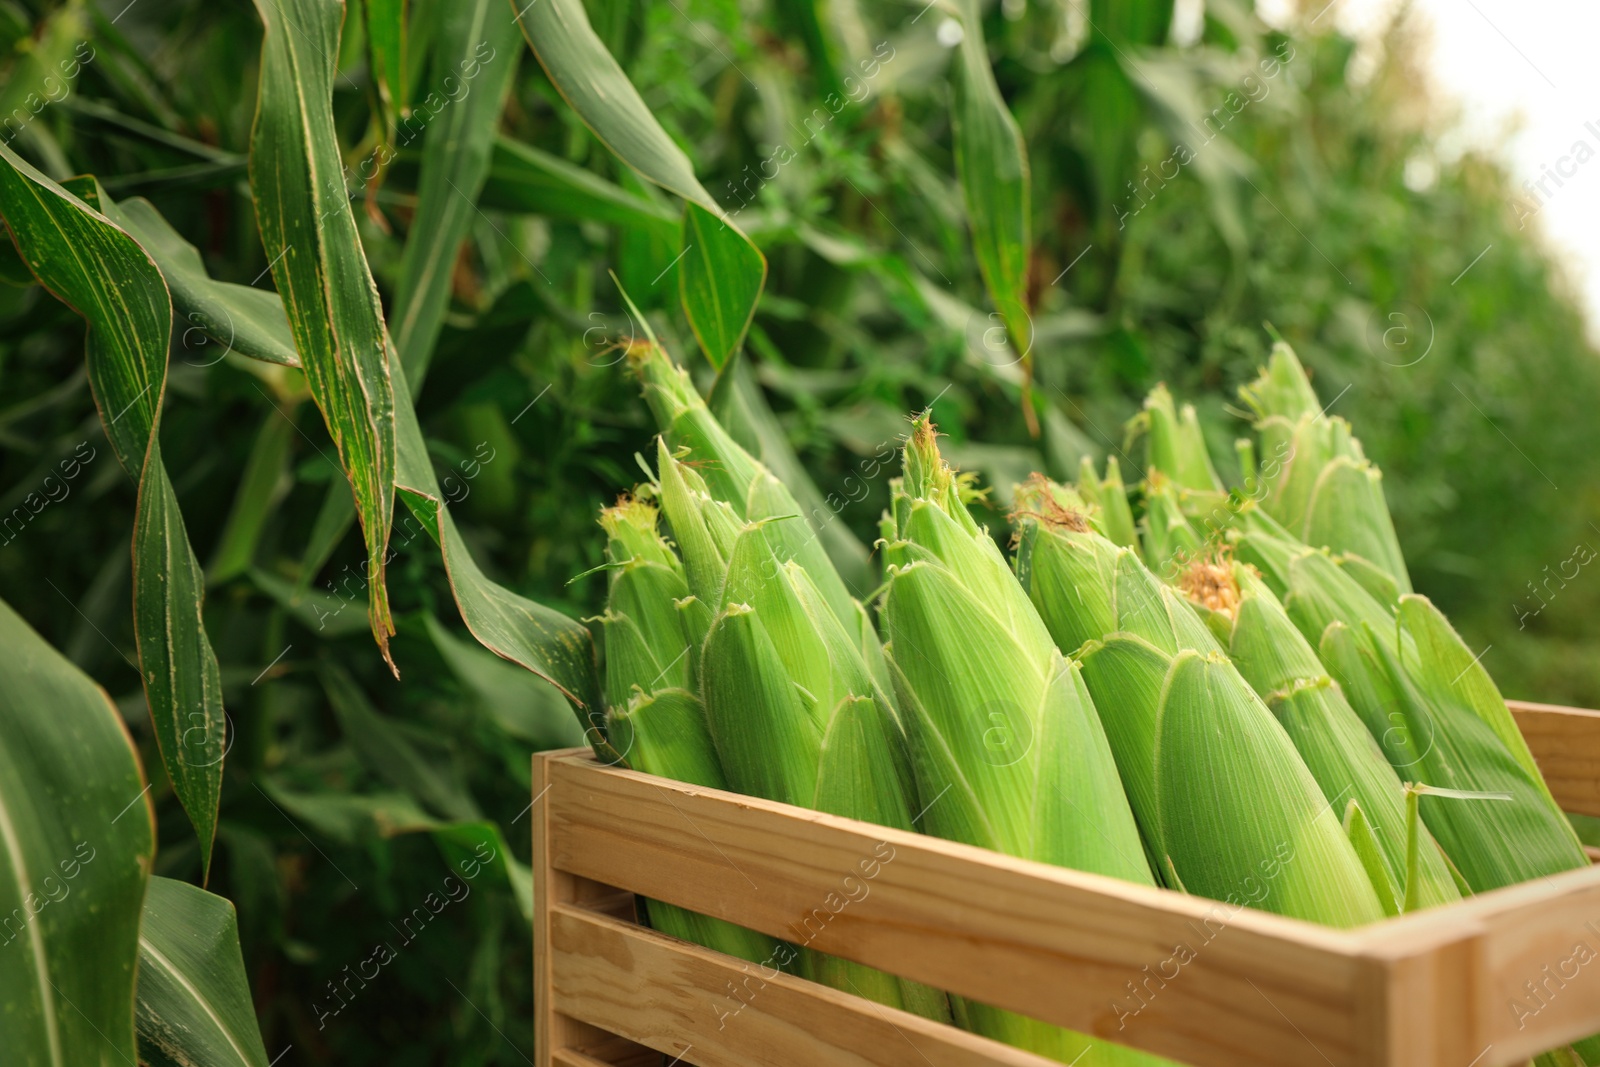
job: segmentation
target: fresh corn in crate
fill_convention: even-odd
[[[737,924],[793,946],[840,957],[970,999],[1199,1067],[1325,1062],[1335,1067],[1504,1067],[1600,1030],[1600,869],[1575,870],[1343,931],[1231,904],[1020,859],[975,847],[602,765],[585,749],[536,756],[534,772],[535,981],[538,1067],[681,1063],[715,1067],[1043,1065],[1052,1061],[930,1019],[780,972],[781,958],[756,964],[669,937],[634,922],[636,896]],[[1600,817],[1600,712],[1512,702],[1516,722],[1561,808]]]
[[[570,753],[540,766],[542,1055],[550,1062],[1081,1064],[1086,1067],[1285,1062],[1299,1055],[1349,1063],[1600,1065],[1586,968],[1593,865],[1496,684],[1442,612],[1413,590],[1374,467],[1342,418],[1327,418],[1293,352],[1281,343],[1241,399],[1255,413],[1264,459],[1241,441],[1241,486],[1219,480],[1194,409],[1157,386],[1129,428],[1147,441],[1136,522],[1114,461],[1070,487],[1037,473],[1011,492],[1012,559],[968,508],[988,492],[943,457],[929,411],[912,417],[879,527],[883,582],[874,590],[847,582],[821,539],[828,526],[725,427],[654,339],[628,350],[661,432],[646,479],[599,516],[607,537],[604,705],[584,705],[593,759]],[[1541,751],[1558,761],[1584,749],[1584,714],[1523,709]],[[1581,763],[1551,770],[1569,795],[1597,777]]]

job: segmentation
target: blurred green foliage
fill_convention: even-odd
[[[1035,439],[1027,428],[1014,353],[997,343],[953,159],[948,15],[938,6],[712,0],[589,0],[590,20],[702,179],[768,256],[770,277],[747,342],[756,381],[806,468],[867,545],[887,496],[885,455],[912,409],[931,403],[954,461],[981,474],[996,509],[1031,469],[1072,477],[1082,454],[1118,455],[1131,482],[1121,425],[1157,380],[1197,399],[1217,456],[1240,429],[1233,394],[1264,355],[1268,321],[1293,344],[1386,473],[1386,490],[1416,584],[1451,613],[1510,695],[1600,705],[1600,670],[1592,656],[1600,576],[1549,579],[1582,540],[1600,546],[1600,422],[1589,413],[1600,384],[1580,313],[1533,231],[1518,230],[1504,171],[1481,157],[1434,161],[1435,116],[1420,105],[1413,41],[1394,29],[1360,78],[1354,41],[1269,31],[1241,0],[1211,0],[1197,41],[1173,44],[1170,3],[1001,0],[983,14],[996,79],[1024,134],[1032,168]],[[293,1044],[288,1064],[512,1064],[530,1050],[529,936],[515,863],[488,866],[414,938],[398,927],[471,855],[527,860],[529,753],[581,740],[554,690],[479,648],[460,626],[437,553],[401,539],[389,573],[402,680],[390,678],[367,632],[354,509],[322,423],[290,375],[245,364],[178,323],[162,444],[196,548],[213,578],[206,611],[233,720],[213,889],[234,899],[269,1056]],[[616,346],[633,330],[608,271],[615,271],[681,360],[694,349],[677,307],[672,245],[649,227],[542,210],[502,146],[453,274],[452,301],[417,407],[433,456],[472,551],[497,581],[581,618],[600,608],[602,557],[596,510],[636,480],[652,427]],[[14,145],[54,178],[92,171],[113,196],[147,195],[223,280],[262,285],[267,270],[244,177],[262,28],[250,7],[185,0],[55,4],[2,0],[0,46],[15,76],[56,30],[93,48],[69,92],[32,115]],[[110,455],[84,379],[82,324],[12,259],[0,297],[0,515],[45,491],[58,497],[0,545],[0,595],[117,697],[151,772],[158,767],[133,660],[128,551],[134,489]],[[531,57],[523,57],[499,132],[648,200],[657,199],[572,114]],[[380,182],[352,185],[369,259],[386,300],[395,290],[415,198],[418,147],[403,145]],[[356,3],[350,6],[333,106],[352,170],[374,153],[385,125]],[[200,862],[179,806],[158,781],[162,874],[195,880]],[[449,0],[411,0],[405,72],[413,102],[433,86],[427,31]],[[372,980],[330,990],[386,942],[399,951]]]

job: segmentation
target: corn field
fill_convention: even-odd
[[[1435,154],[1439,123],[1418,113],[1414,35],[1403,19],[1385,34],[1375,72],[1352,78],[1358,43],[1303,16],[1274,29],[1246,1],[1022,0],[863,4],[806,0],[0,0],[0,740],[0,1063],[30,1067],[508,1064],[532,1062],[530,755],[586,745],[604,762],[1222,901],[1252,878],[1251,907],[1347,928],[1580,866],[1594,829],[1557,811],[1500,695],[1600,706],[1600,582],[1584,569],[1600,539],[1600,374],[1576,304],[1497,162],[1468,153],[1415,189],[1407,164]],[[660,931],[1071,1063],[1085,1037],[664,903],[643,901],[640,917]],[[1085,1064],[1166,1062],[1096,1038]],[[1593,1038],[1540,1062],[1600,1064]]]

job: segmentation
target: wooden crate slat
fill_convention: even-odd
[[[556,906],[551,932],[556,951],[553,990],[557,1009],[701,1067],[967,1067],[1047,1067],[1054,1062],[922,1018],[692,945],[576,907]]]
[[[552,1061],[555,1067],[612,1067],[603,1061],[597,1060],[580,1053],[564,1050],[555,1053]]]
[[[566,1049],[554,1051],[552,1059],[552,1067],[664,1067],[665,1061],[659,1051],[638,1044],[621,1037],[610,1036],[601,1043],[580,1049]]]
[[[1565,811],[1600,817],[1600,712],[1518,701],[1507,702],[1559,806]]]
[[[1347,933],[1015,859],[983,850],[598,766],[581,750],[535,757],[535,977],[538,1067],[650,1067],[680,1052],[699,1041],[682,1062],[714,1067],[822,1064],[958,1067],[1044,1063],[1036,1057],[785,975],[777,975],[719,1032],[713,997],[756,967],[633,925],[627,893],[648,895],[1035,1016],[1205,1067],[1308,1063],[1394,1067],[1505,1067],[1600,1029],[1600,868],[1574,871]],[[1567,811],[1600,816],[1600,712],[1509,702],[1558,803]],[[1177,942],[1199,950],[1165,981]]]
[[[550,943],[551,906],[558,903],[586,902],[610,910],[619,909],[624,901],[614,887],[586,880],[552,866],[550,859],[553,854],[549,807],[539,802],[549,794],[551,783],[548,776],[551,760],[536,755],[532,760],[534,801],[530,808],[532,826],[533,890],[535,903],[534,930],[535,1060],[543,1067],[554,1062],[554,1055],[563,1050],[615,1048],[617,1040],[614,1036],[555,1010],[549,994],[553,961]],[[604,1063],[624,1063],[626,1058],[607,1058]]]
[[[1485,1064],[1519,1063],[1532,1055],[1600,1031],[1600,868],[1568,872],[1484,894],[1451,906],[1390,920],[1357,933],[1371,957],[1434,959],[1434,967],[1447,977],[1453,967],[1468,975],[1467,1017],[1449,1020],[1471,1048],[1465,1050],[1469,1061],[1491,1048],[1480,1060]],[[1417,945],[1443,942],[1458,938],[1459,956],[1435,948],[1431,957],[1417,951]],[[1542,987],[1537,994],[1528,992],[1526,982]],[[1528,1011],[1519,1014],[1511,1006],[1519,1001]]]
[[[656,1049],[645,1047],[620,1038],[615,1038],[607,1048],[592,1048],[581,1051],[571,1048],[559,1049],[550,1062],[555,1067],[664,1067],[664,1062]]]
[[[586,757],[551,760],[548,806],[554,867],[745,925],[1057,1024],[1183,1058],[1194,1064],[1276,1063],[1320,1053],[1337,1066],[1365,1062],[1362,1042],[1376,1040],[1381,1026],[1351,1027],[1362,1011],[1362,966],[1349,935],[1308,924],[995,854],[989,851],[617,770],[600,773]],[[1183,943],[1194,959],[1179,966],[1174,950]]]

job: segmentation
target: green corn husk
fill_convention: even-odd
[[[1188,892],[1338,927],[1352,927],[1379,920],[1385,915],[1367,874],[1339,821],[1286,734],[1226,658],[1184,650],[1174,656],[1161,693],[1153,762],[1162,847]]]
[[[1340,927],[1381,919],[1385,913],[1355,850],[1286,732],[1223,654],[1215,637],[1190,606],[1145,569],[1131,550],[1113,545],[1072,518],[1071,492],[1038,478],[1017,490],[1020,514],[1018,572],[1052,635],[1065,648],[1087,641],[1081,653],[1084,677],[1099,713],[1139,825],[1168,882],[1191,892]]]
[[[1205,553],[1207,544],[1196,524],[1191,522],[1187,514],[1182,490],[1158,469],[1151,467],[1148,472],[1144,488],[1144,513],[1139,526],[1145,562],[1152,571],[1171,581],[1186,567]]]
[[[656,508],[638,499],[627,498],[602,512],[600,521],[607,534],[607,558],[612,570],[607,612],[602,617],[606,655],[607,735],[634,769],[710,788],[727,789],[727,783],[708,728],[703,705],[695,691],[697,616],[706,610],[691,597],[680,562],[658,532]],[[649,899],[643,903],[650,926],[665,933],[755,963],[771,962],[779,950],[776,940],[753,930]]]
[[[1117,632],[1134,634],[1171,656],[1185,646],[1205,652],[1221,652],[1220,644],[1181,596],[1158,580],[1132,549],[1113,544],[1083,522],[1081,500],[1070,490],[1038,476],[1017,489],[1017,575],[1058,646],[1073,650]]]
[[[789,488],[816,529],[829,558],[848,587],[858,589],[870,588],[877,576],[867,547],[837,515],[836,506],[830,503],[802,465],[762,393],[750,361],[737,355],[721,371],[707,404],[729,435],[769,468],[773,474]]]
[[[644,395],[665,441],[676,454],[683,452],[701,480],[700,490],[729,507],[737,520],[785,519],[774,529],[774,546],[781,560],[795,560],[818,587],[835,616],[864,649],[881,684],[888,684],[881,668],[881,651],[872,624],[838,573],[817,531],[831,522],[834,516],[806,512],[783,482],[733,439],[711,413],[686,371],[674,364],[664,350],[654,344],[640,344],[631,349],[632,362],[642,382]]]
[[[1182,578],[1183,589],[1224,637],[1231,660],[1285,729],[1330,804],[1344,812],[1348,831],[1387,913],[1437,905],[1462,898],[1442,852],[1427,830],[1409,825],[1404,786],[1364,724],[1265,583],[1244,564],[1198,561]],[[1370,840],[1376,865],[1362,851]]]
[[[1114,456],[1107,456],[1104,479],[1097,477],[1091,459],[1087,455],[1081,460],[1078,492],[1091,507],[1090,520],[1097,530],[1113,543],[1128,547],[1136,547],[1138,543],[1135,524],[1118,463]]]
[[[1262,457],[1270,457],[1275,469],[1263,501],[1268,512],[1301,540],[1312,546],[1328,548],[1337,555],[1355,557],[1390,578],[1401,595],[1413,591],[1383,491],[1380,472],[1365,456],[1347,421],[1323,414],[1304,370],[1289,345],[1279,341],[1273,347],[1269,360],[1256,380],[1240,389],[1240,398],[1256,413]]]
[[[1575,833],[1554,802],[1494,683],[1448,622],[1424,596],[1404,596],[1392,612],[1325,553],[1254,532],[1239,541],[1240,558],[1275,568],[1268,574],[1285,588],[1284,608],[1307,639],[1318,641],[1320,656],[1400,776],[1450,790],[1508,794],[1511,800],[1471,800],[1422,796],[1421,812],[1425,822],[1475,893],[1588,865]]]
[[[658,451],[662,504],[684,553],[690,588],[716,610],[701,647],[698,676],[711,737],[730,787],[736,791],[905,830],[914,830],[914,788],[897,715],[866,661],[868,651],[881,655],[876,640],[864,650],[859,635],[848,633],[807,567],[782,555],[791,545],[781,531],[798,520],[787,517],[742,522],[725,502],[711,498],[701,473],[677,460],[663,441]],[[804,977],[933,1019],[950,1019],[946,995],[926,986],[804,948],[833,914],[825,909],[802,920],[795,928],[798,970]]]
[[[1226,532],[1242,559],[1259,566],[1293,621],[1310,643],[1401,778],[1417,778],[1462,793],[1505,793],[1511,801],[1433,795],[1416,798],[1423,821],[1449,859],[1461,893],[1480,891],[1587,864],[1570,824],[1556,806],[1494,683],[1447,621],[1425,598],[1410,595],[1410,583],[1378,478],[1344,420],[1325,418],[1303,369],[1289,347],[1280,342],[1259,378],[1240,393],[1257,414],[1262,447],[1239,449],[1247,485],[1229,501],[1236,516]],[[1574,1045],[1591,1064],[1600,1064],[1599,1034]],[[1339,554],[1336,561],[1301,544],[1296,535]],[[1536,1062],[1557,1062],[1559,1051]],[[1188,508],[1192,520],[1202,508]]]
[[[1147,396],[1143,410],[1129,423],[1130,434],[1144,432],[1147,436],[1148,466],[1159,470],[1184,489],[1221,493],[1224,487],[1211,462],[1195,408],[1187,403],[1179,411],[1166,385],[1158,384]]]
[[[886,646],[921,795],[928,803],[922,827],[929,834],[1150,886],[1154,884],[1101,724],[1075,664],[1059,653],[991,537],[972,520],[962,501],[962,487],[938,454],[931,421],[918,419],[905,451],[905,477],[896,484],[892,513],[884,525],[890,576],[883,615],[888,639]],[[959,1022],[970,1030],[1059,1060],[1083,1064],[1150,1065],[1165,1061],[981,1004],[952,998]]]

